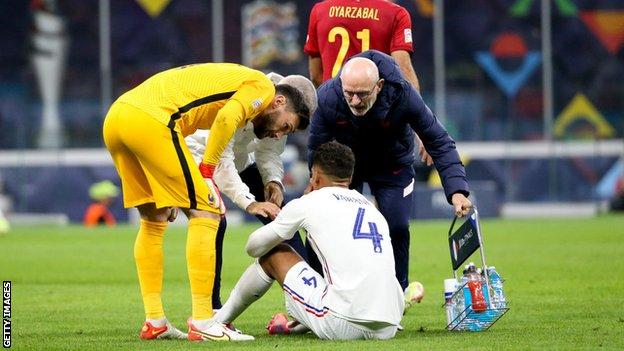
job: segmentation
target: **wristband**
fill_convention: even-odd
[[[203,162],[202,161],[199,165],[199,170],[203,177],[204,178],[208,178],[212,179],[216,166],[214,165],[207,164]]]

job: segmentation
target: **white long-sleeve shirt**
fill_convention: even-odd
[[[356,322],[383,322],[398,325],[401,320],[404,308],[403,291],[396,278],[394,256],[387,221],[371,202],[355,190],[339,187],[325,187],[288,202],[273,221],[250,234],[246,247],[247,254],[259,258],[280,242],[292,238],[299,229],[304,229],[307,234],[307,239],[320,260],[328,287],[324,303],[334,313],[345,319]]]
[[[256,201],[249,188],[242,180],[239,173],[255,162],[260,173],[264,185],[272,181],[278,183],[283,187],[282,181],[284,174],[283,163],[280,156],[284,150],[286,142],[286,135],[279,139],[268,138],[258,139],[253,132],[253,125],[250,121],[245,127],[237,129],[233,137],[223,153],[214,175],[214,180],[222,193],[232,200],[239,207],[244,210],[252,203]],[[187,144],[196,162],[200,162],[205,149],[206,141],[209,136],[209,130],[199,130],[195,133],[185,138]]]

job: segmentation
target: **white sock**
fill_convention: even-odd
[[[248,307],[266,293],[274,281],[266,274],[256,259],[253,264],[249,266],[238,281],[226,302],[215,316],[214,320],[226,324],[231,322],[235,319]]]
[[[198,330],[203,330],[211,326],[214,322],[214,320],[213,319],[209,319],[197,320],[193,319],[191,322],[195,328],[200,329]]]
[[[156,327],[160,327],[164,326],[167,322],[167,320],[164,316],[163,318],[157,319],[146,319],[146,322],[149,322],[152,326]]]

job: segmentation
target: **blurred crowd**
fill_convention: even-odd
[[[445,1],[446,116],[441,116],[450,132],[459,140],[528,140],[543,139],[543,117],[541,64],[525,68],[530,53],[541,53],[541,37],[539,4],[535,2],[523,12],[516,9],[516,0],[493,1]],[[102,143],[99,132],[102,121],[99,28],[97,1],[62,0],[42,1],[0,2],[1,13],[7,14],[0,25],[3,47],[0,56],[0,149],[36,148],[42,108],[41,96],[32,64],[34,52],[32,41],[35,30],[33,15],[48,3],[55,4],[51,10],[64,21],[67,44],[63,74],[60,78],[60,114],[63,134],[62,147],[100,147]],[[624,50],[620,50],[621,40],[614,31],[622,29],[591,25],[622,5],[616,1],[569,1],[575,10],[566,12],[553,4],[553,48],[554,112],[556,118],[579,93],[597,110],[599,118],[579,118],[566,124],[557,139],[621,138],[624,130],[624,86],[620,83],[624,77]],[[111,1],[112,99],[161,69],[194,62],[210,61],[212,57],[211,2],[195,0],[173,0],[157,14],[151,15],[135,1]],[[304,42],[308,14],[315,1],[262,1],[235,0],[225,2],[225,61],[241,62],[251,54],[263,53],[262,60],[253,61],[263,70],[307,75],[307,58],[300,52]],[[413,19],[414,66],[421,81],[423,96],[430,105],[434,106],[433,21],[431,12],[419,1],[396,1],[409,10]],[[285,49],[259,51],[254,41],[246,48],[243,43],[285,28],[290,34],[284,40],[300,51],[290,49],[287,59],[281,55]],[[493,56],[492,63],[510,76],[523,70],[522,83],[515,89],[507,87],[504,78],[496,78],[490,69],[476,59],[476,55]],[[253,21],[254,12],[266,11],[267,6],[259,9],[258,4],[273,4],[277,9],[288,3],[294,16],[274,19],[279,22]],[[601,38],[598,26],[612,31],[611,39]],[[601,133],[596,119],[611,126],[608,133]],[[242,20],[253,24],[241,26]]]
[[[0,36],[3,48],[0,52],[0,150],[40,148],[44,111],[52,104],[59,119],[59,148],[103,147],[101,127],[106,107],[102,106],[102,76],[100,70],[100,26],[98,1],[64,0],[0,1]],[[544,133],[544,116],[541,54],[542,36],[539,1],[498,0],[444,1],[444,27],[446,116],[438,116],[457,141],[516,141],[549,139]],[[553,138],[557,140],[586,140],[622,138],[624,134],[624,27],[623,2],[613,0],[563,0],[552,3],[552,50],[554,114]],[[110,0],[112,100],[159,70],[190,63],[210,61],[213,56],[212,2],[200,0],[172,0],[162,8],[147,10],[138,1]],[[308,75],[307,57],[303,52],[308,15],[315,1],[253,0],[224,0],[224,61],[243,63],[264,71]],[[554,165],[538,160],[524,160],[502,164],[477,160],[465,162],[470,176],[474,180],[494,180],[505,200],[530,201],[552,200],[577,201],[595,197],[593,187],[617,158],[595,160],[561,160]],[[412,61],[419,78],[424,100],[434,109],[434,65],[433,12],[429,1],[397,0],[412,16],[414,51]],[[299,161],[305,159],[306,134],[289,137],[286,183],[296,189],[301,187],[308,171]],[[28,201],[33,186],[19,169],[3,169],[9,191],[18,209],[29,210],[39,205]],[[59,43],[60,61],[50,66],[59,79],[42,78],[35,66],[37,59],[49,59],[52,53],[45,40],[54,37]],[[47,35],[36,21],[36,13],[50,15],[58,20],[62,29]],[[534,174],[554,170],[556,177],[546,182],[536,182]],[[420,179],[426,181],[430,170],[423,166]],[[45,180],[35,179],[33,183],[54,182],[55,177]],[[43,35],[44,47],[39,46],[36,35]],[[277,38],[282,45],[276,45],[266,38]],[[59,180],[67,171],[58,169]],[[89,183],[104,179],[90,177]],[[81,175],[84,170],[69,170]]]

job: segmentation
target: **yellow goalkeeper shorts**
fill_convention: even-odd
[[[209,190],[195,162],[188,149],[181,133],[169,128],[146,113],[128,104],[116,102],[111,107],[104,121],[103,132],[105,144],[111,155],[122,183],[124,206],[128,208],[148,203],[155,203],[157,208],[173,206],[183,208],[204,210],[219,214],[220,210],[209,198]]]

